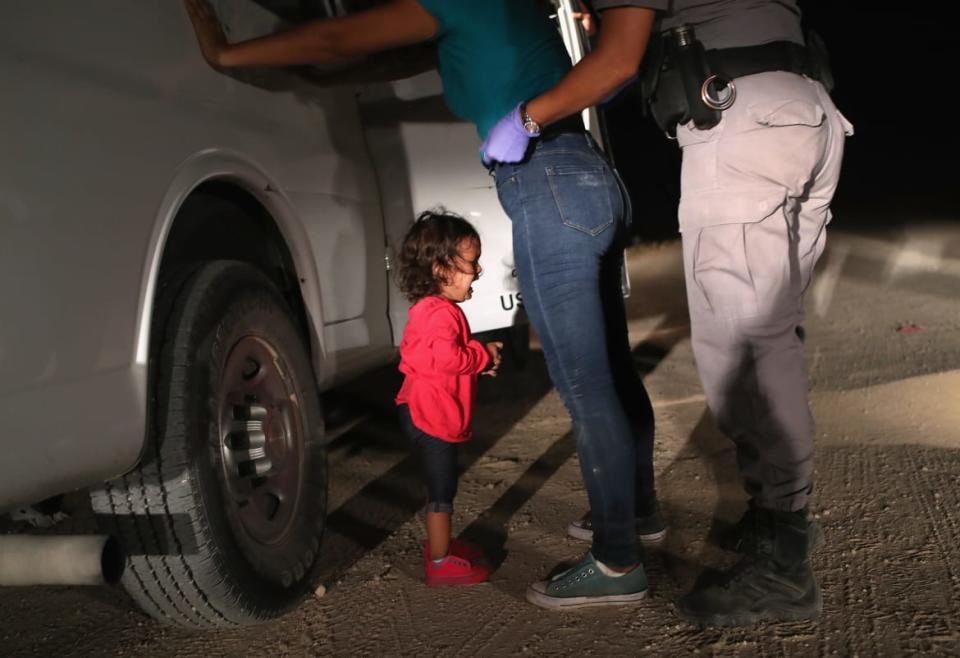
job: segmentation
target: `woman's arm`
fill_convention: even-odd
[[[310,22],[283,32],[233,44],[228,43],[219,20],[207,0],[183,0],[194,27],[202,53],[209,63],[216,67],[277,66],[320,64],[429,40],[436,34],[438,27],[436,20],[415,0],[395,0],[369,10],[348,16]]]
[[[427,42],[397,48],[364,57],[354,64],[348,64],[332,70],[313,67],[298,67],[298,73],[312,83],[321,86],[333,86],[345,84],[363,84],[390,81],[408,78],[423,72],[438,69],[437,52],[435,44]]]

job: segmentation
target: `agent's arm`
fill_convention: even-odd
[[[596,48],[585,56],[555,87],[527,103],[527,115],[543,127],[589,107],[606,98],[636,74],[646,49],[650,37],[655,16],[654,10],[636,7],[619,7],[603,11],[599,40]]]
[[[283,32],[233,44],[228,43],[219,20],[207,0],[183,0],[193,25],[201,50],[206,60],[213,66],[221,68],[255,66],[281,66],[321,64],[430,40],[439,28],[436,20],[415,0],[395,0],[366,11],[347,16],[310,22]]]
[[[603,12],[598,46],[589,53],[553,88],[526,103],[527,116],[543,127],[584,109],[608,97],[636,74],[650,38],[655,12],[651,9],[631,6],[608,9]],[[483,162],[517,162],[523,159],[530,139],[540,134],[527,132],[519,105],[493,126],[481,147]]]

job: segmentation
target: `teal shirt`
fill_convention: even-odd
[[[552,88],[571,67],[570,59],[557,29],[536,0],[417,0],[440,23],[437,36],[440,71],[447,105],[458,117],[475,123],[481,138],[485,138],[492,126],[520,102],[530,99]]]

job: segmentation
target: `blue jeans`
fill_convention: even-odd
[[[652,512],[655,500],[652,458],[654,423],[651,401],[634,368],[628,339],[621,285],[622,250],[629,217],[629,199],[616,173],[588,134],[567,132],[540,138],[525,162],[498,165],[495,172],[500,203],[512,221],[515,262],[525,309],[543,347],[551,378],[571,416],[583,478],[588,494],[594,533],[592,552],[595,558],[614,567],[630,566],[640,561],[634,517]]]

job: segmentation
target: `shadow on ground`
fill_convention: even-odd
[[[375,548],[422,509],[424,498],[418,464],[414,455],[408,454],[386,472],[366,485],[329,515],[323,551],[326,557],[322,570],[322,580],[329,582]],[[522,370],[507,362],[494,382],[481,380],[475,416],[474,436],[460,451],[460,472],[465,471],[497,445],[498,441],[552,389],[542,352],[532,350]],[[507,526],[510,520],[576,452],[573,434],[569,432],[555,439],[546,449],[500,497],[463,530],[461,537],[480,545],[495,566],[501,564],[506,555]],[[392,398],[401,381],[393,368],[385,368],[375,373],[362,384],[342,389],[327,403],[368,410],[370,417],[338,438],[331,448],[354,452],[379,445],[394,450],[408,450],[396,420]],[[685,336],[682,332],[653,330],[658,339],[641,343],[633,349],[634,362],[642,378],[651,373]],[[677,320],[671,315],[660,324],[669,330]]]

